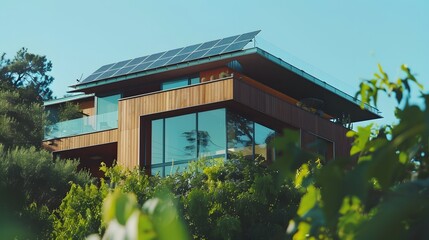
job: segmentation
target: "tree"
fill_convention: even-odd
[[[36,101],[41,103],[45,100],[52,99],[52,91],[48,86],[53,82],[54,78],[46,74],[52,69],[52,64],[46,57],[31,53],[28,53],[28,49],[23,48],[18,51],[16,55],[12,60],[6,58],[6,54],[4,53],[0,55],[0,89],[13,90],[18,89],[22,97],[31,101]]]
[[[0,197],[0,212],[2,213],[0,217],[0,239],[26,238],[39,239],[46,239],[52,230],[52,225],[50,217],[51,211],[59,207],[63,198],[65,197],[70,188],[70,182],[74,182],[77,186],[82,186],[91,182],[90,173],[77,171],[78,162],[70,160],[60,160],[52,161],[52,157],[50,153],[46,151],[39,151],[34,148],[18,148],[7,151],[0,144]]]
[[[0,54],[0,143],[7,149],[12,147],[21,146],[27,147],[31,146],[40,147],[44,132],[44,127],[46,124],[46,115],[43,109],[43,101],[52,98],[52,92],[49,86],[55,78],[46,74],[52,69],[52,63],[44,56],[28,53],[27,48],[21,48],[13,59],[7,59],[5,54]]]
[[[20,146],[25,147],[35,146],[35,147],[40,148],[44,132],[44,127],[46,123],[46,115],[41,104],[34,102],[30,102],[22,98],[22,95],[17,91],[10,91],[0,90],[0,143],[7,149]]]

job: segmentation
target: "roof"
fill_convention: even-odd
[[[172,65],[184,62],[188,62],[193,60],[217,55],[242,50],[260,31],[260,30],[233,36],[193,45],[185,47],[136,58],[105,65],[101,67],[76,86],[88,83],[106,79],[149,70]]]
[[[365,111],[360,108],[360,101],[344,92],[308,73],[259,48],[254,48],[238,50],[212,55],[206,55],[193,59],[172,64],[167,64],[153,68],[147,68],[141,71],[134,71],[127,74],[89,80],[85,80],[77,85],[71,86],[75,89],[70,92],[85,92],[89,93],[101,87],[111,90],[121,88],[121,85],[125,80],[129,86],[138,85],[145,81],[150,82],[159,79],[166,79],[197,72],[208,69],[225,66],[232,61],[238,61],[241,65],[245,74],[250,77],[261,82],[298,100],[309,98],[321,99],[324,103],[322,110],[336,117],[340,117],[344,114],[349,114],[353,122],[381,118],[379,110],[367,104],[364,105]],[[211,41],[212,48],[223,39]],[[109,66],[110,69],[118,63],[102,66],[104,67]],[[159,55],[159,53],[151,55],[145,57],[146,59],[154,55]],[[252,32],[255,36],[260,31]],[[164,55],[172,51],[162,52]],[[233,37],[236,39],[242,34]],[[201,46],[205,44],[196,44]],[[134,60],[126,60],[131,62]]]

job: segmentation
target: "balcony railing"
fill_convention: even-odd
[[[57,138],[68,137],[83,134],[106,130],[113,129],[118,127],[118,111],[103,114],[87,116],[80,118],[61,122],[45,127],[45,140]]]

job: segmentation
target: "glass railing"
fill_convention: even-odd
[[[50,139],[66,137],[83,134],[106,130],[113,129],[118,127],[118,111],[103,114],[87,116],[80,118],[61,122],[45,127],[45,140]]]

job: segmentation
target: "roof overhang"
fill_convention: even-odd
[[[79,95],[75,95],[61,98],[57,99],[53,99],[48,101],[45,101],[43,105],[46,107],[47,106],[49,106],[59,104],[66,102],[81,100],[88,98],[94,97],[94,94],[77,94]]]

